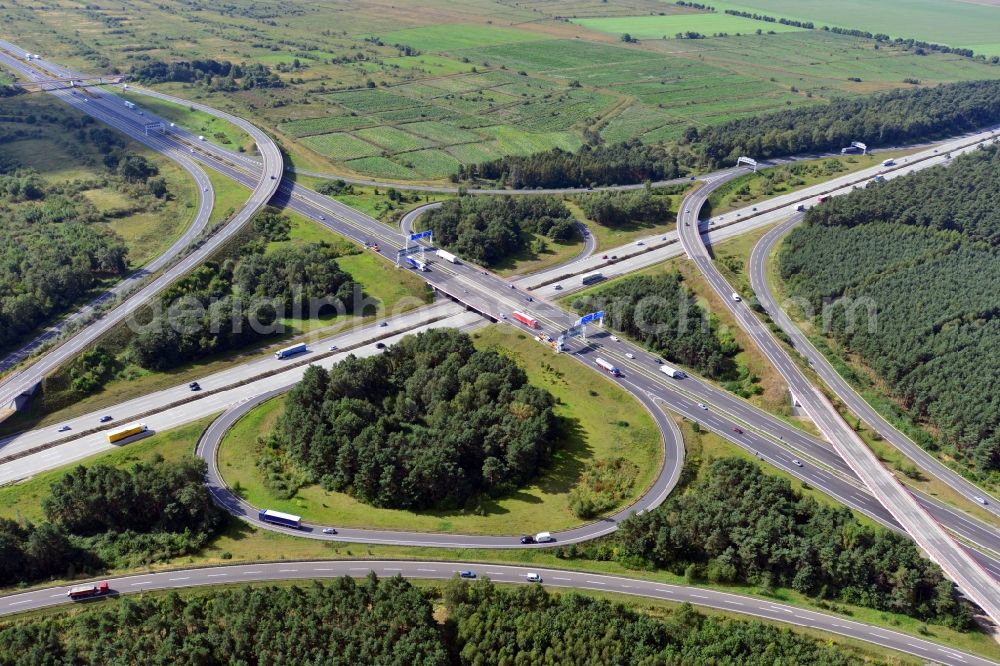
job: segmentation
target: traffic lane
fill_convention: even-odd
[[[361,578],[373,573],[383,578],[398,576],[412,579],[451,580],[461,571],[473,571],[477,577],[486,577],[501,584],[537,584],[527,581],[528,574],[539,574],[545,587],[615,593],[716,609],[727,613],[755,617],[792,625],[817,629],[937,662],[973,666],[997,666],[997,662],[969,653],[946,647],[919,637],[848,619],[763,599],[709,589],[675,585],[633,578],[559,569],[524,567],[464,561],[438,561],[351,560],[347,561],[294,561],[176,570],[107,579],[114,595],[122,595],[161,590],[261,582],[318,580],[346,576]],[[0,614],[7,615],[69,603],[67,595],[71,585],[41,589],[0,598]],[[76,603],[101,603],[97,601]]]

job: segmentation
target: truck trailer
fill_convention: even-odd
[[[142,423],[136,423],[107,433],[107,439],[109,443],[115,443],[141,433],[147,432],[148,430],[147,426]]]
[[[518,311],[514,311],[512,314],[513,318],[518,321],[532,329],[538,329],[539,327],[538,320]]]
[[[275,357],[280,360],[287,358],[296,354],[305,352],[307,351],[307,347],[305,343],[301,343],[275,352]]]
[[[615,366],[609,362],[601,358],[595,358],[595,364],[599,367],[613,376],[620,377],[621,373],[619,369]]]
[[[124,104],[125,107],[131,110],[135,110],[136,106],[136,104],[130,101],[125,101]]]
[[[660,371],[672,378],[678,379],[682,379],[686,377],[686,373],[680,370],[664,364],[660,366]]]
[[[453,254],[442,249],[438,249],[435,254],[439,257],[451,263],[456,264],[460,263],[457,256]]]
[[[259,510],[259,521],[276,524],[297,529],[301,527],[301,520],[300,516],[285,513],[268,509]]]
[[[110,591],[109,583],[106,581],[100,581],[102,582],[76,586],[70,589],[67,595],[71,600],[80,600],[102,596],[108,594]]]
[[[419,271],[425,272],[430,271],[426,263],[412,257],[407,257],[407,261],[412,268]]]

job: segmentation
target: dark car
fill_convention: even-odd
[[[379,349],[385,349],[386,347],[385,343],[379,342],[376,344],[376,348]]]
[[[471,579],[476,578],[476,573],[472,571],[468,570],[463,570],[459,572],[460,578],[469,578]]]
[[[109,415],[105,415],[100,418],[100,422],[103,423],[113,420],[113,419],[114,418]]]
[[[525,535],[520,538],[520,543],[523,544],[533,544],[535,543],[535,539],[531,536],[529,536]]]
[[[733,427],[733,432],[737,434],[744,434],[744,432],[741,428],[737,427]]]
[[[193,382],[189,384],[189,389],[192,391],[200,391],[201,389],[200,384],[197,382]]]

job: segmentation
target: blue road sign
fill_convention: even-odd
[[[592,313],[582,316],[576,325],[582,326],[596,320],[603,319],[605,314],[604,311],[600,311]]]
[[[409,240],[414,241],[419,240],[424,238],[428,238],[432,237],[432,230],[422,231],[424,232],[413,233],[409,236]]]

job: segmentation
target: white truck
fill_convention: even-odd
[[[535,535],[535,541],[538,543],[545,543],[554,542],[555,538],[551,534],[550,532],[541,532]]]
[[[125,107],[131,110],[135,110],[136,108],[136,104],[130,101],[125,101],[124,104]]]
[[[455,264],[459,263],[457,256],[453,254],[442,249],[437,249],[436,254],[437,256],[451,263]]]
[[[672,378],[677,379],[682,379],[686,377],[686,373],[680,370],[664,364],[660,366],[660,371]]]
[[[887,159],[882,162],[882,166],[885,167],[889,167],[894,165],[895,163],[893,159]]]

